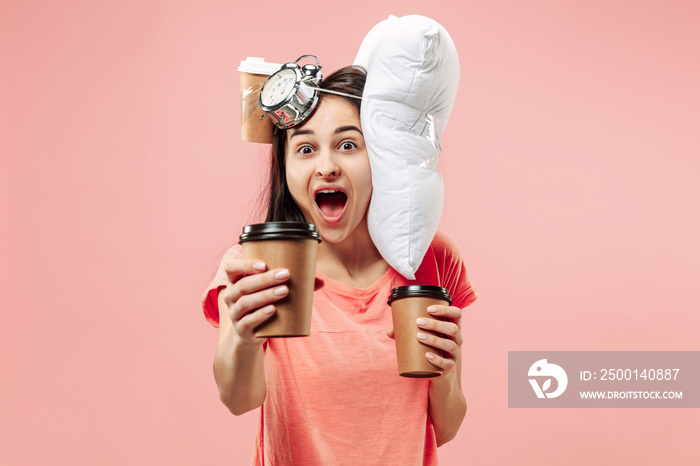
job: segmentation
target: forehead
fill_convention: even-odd
[[[312,115],[303,124],[296,127],[295,129],[315,130],[315,128],[321,129],[328,127],[334,130],[336,127],[348,125],[352,125],[360,127],[360,116],[357,107],[344,98],[335,96],[322,96],[316,109]],[[294,129],[287,131],[288,137]]]

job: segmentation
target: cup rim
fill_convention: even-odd
[[[283,65],[281,64],[266,62],[264,58],[256,57],[247,57],[246,60],[241,61],[237,70],[244,73],[266,75],[271,75],[278,71]]]
[[[448,302],[448,306],[452,304],[452,300],[448,290],[442,287],[431,285],[409,285],[405,286],[401,286],[393,288],[388,300],[386,304],[390,305],[394,301],[401,299],[412,297],[429,297],[443,300]]]
[[[239,238],[239,242],[282,239],[314,239],[321,243],[321,237],[315,224],[300,222],[265,222],[265,223],[246,225],[243,229],[243,231]]]

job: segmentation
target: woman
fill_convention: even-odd
[[[425,357],[444,371],[435,379],[407,379],[398,376],[390,309],[386,303],[392,287],[412,284],[390,267],[378,252],[369,235],[366,217],[372,191],[371,171],[360,122],[360,100],[323,92],[315,112],[302,125],[283,131],[275,129],[268,221],[305,221],[316,224],[323,241],[319,244],[311,337],[264,339],[253,336],[253,329],[275,313],[275,302],[286,296],[289,271],[282,269],[268,270],[264,262],[244,258],[239,245],[227,252],[203,302],[206,316],[215,326],[220,321],[219,344],[213,365],[222,402],[236,415],[262,407],[253,464],[293,465],[437,464],[437,447],[454,438],[467,410],[460,377],[462,338],[460,328],[461,311],[476,298],[455,245],[443,235],[437,234],[419,269],[416,283],[447,287],[453,298],[453,306],[434,306],[428,310],[437,320],[417,319],[416,338],[433,348]],[[365,79],[365,71],[349,66],[323,80],[320,88],[361,97]],[[436,331],[442,336],[425,335],[421,329]]]

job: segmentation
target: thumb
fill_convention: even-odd
[[[386,335],[390,338],[393,339],[395,338],[394,333],[394,329],[392,326],[392,328],[386,331]]]

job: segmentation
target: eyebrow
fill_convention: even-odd
[[[356,131],[360,133],[362,136],[362,131],[358,128],[356,126],[350,125],[349,126],[345,126],[337,128],[335,131],[336,134],[341,133],[347,131]]]
[[[356,131],[363,135],[362,131],[357,127],[353,125],[348,125],[350,126],[346,126],[338,127],[333,133],[337,134],[348,131]],[[306,130],[300,129],[292,132],[290,136],[290,140],[295,136],[299,135],[314,134],[314,130]]]
[[[292,132],[289,139],[291,140],[294,136],[308,134],[313,134],[315,133],[311,130],[296,130]]]

